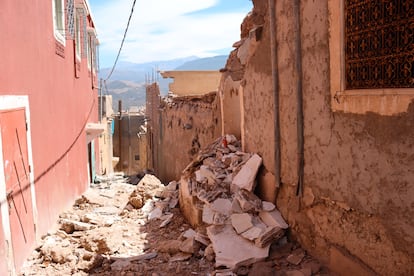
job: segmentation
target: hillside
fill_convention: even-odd
[[[118,101],[122,100],[124,109],[128,109],[132,106],[144,106],[146,101],[145,88],[145,82],[147,78],[155,78],[159,85],[160,89],[162,95],[167,95],[168,91],[168,84],[173,81],[170,79],[164,79],[156,72],[166,70],[218,70],[224,67],[227,58],[226,54],[207,58],[198,58],[193,56],[185,58],[162,61],[157,61],[139,64],[128,62],[119,62],[109,81],[106,82],[106,86],[103,90],[103,94],[110,94],[113,98],[113,107],[116,112],[118,108]],[[99,74],[101,78],[106,78],[112,68],[102,68]]]

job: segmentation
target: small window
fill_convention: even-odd
[[[91,35],[89,34],[87,34],[87,42],[86,49],[87,61],[89,71],[91,68],[92,57],[91,56],[91,46],[92,48],[91,41]]]
[[[54,33],[55,37],[61,44],[65,45],[65,17],[64,4],[64,0],[52,0],[53,19]]]
[[[397,1],[359,0],[345,0],[345,22],[344,26],[345,32],[345,89],[366,89],[389,88],[414,88],[414,39],[413,35],[414,31],[414,6],[412,2],[403,0]]]
[[[373,0],[328,0],[329,18],[329,39],[331,107],[333,111],[363,114],[367,112],[372,112],[384,115],[393,115],[406,112],[414,97],[414,5],[414,1],[396,0],[377,1]]]
[[[81,27],[80,21],[80,17],[78,13],[76,13],[75,18],[75,43],[76,57],[79,61],[81,58],[81,34],[80,25]]]

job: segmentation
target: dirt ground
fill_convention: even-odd
[[[332,275],[314,259],[305,252],[299,245],[284,238],[270,248],[269,257],[261,262],[246,266],[240,266],[233,272],[226,269],[215,267],[214,256],[205,244],[197,243],[193,251],[183,250],[185,235],[191,227],[181,214],[178,204],[172,203],[165,214],[154,217],[150,209],[162,203],[158,197],[146,198],[139,209],[128,207],[129,198],[137,186],[126,183],[126,178],[119,178],[95,184],[76,201],[71,209],[62,213],[54,228],[46,235],[42,237],[42,242],[33,252],[25,264],[19,275],[147,275],[155,276],[170,275],[301,275]]]

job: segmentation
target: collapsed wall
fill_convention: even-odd
[[[171,97],[161,99],[159,96],[159,88],[155,83],[147,88],[147,110],[148,124],[149,152],[152,165],[150,167],[163,182],[168,182],[177,179],[179,179],[182,171],[198,152],[202,148],[218,137],[221,131],[220,112],[216,91],[204,95]]]
[[[299,1],[301,33],[296,32],[293,1],[276,1],[276,42],[278,88],[280,105],[281,185],[279,189],[275,186],[274,174],[276,165],[273,154],[275,150],[273,101],[275,93],[272,86],[269,11],[266,1],[255,0],[253,10],[246,18],[242,25],[242,39],[237,42],[224,70],[227,76],[219,91],[224,97],[229,95],[234,87],[239,87],[238,91],[240,106],[240,132],[243,149],[249,152],[257,152],[263,159],[263,169],[259,172],[257,192],[262,198],[271,201],[276,199],[278,207],[291,226],[292,232],[310,252],[316,255],[338,273],[365,275],[376,273],[386,275],[411,275],[414,270],[414,215],[414,186],[410,184],[414,178],[413,144],[414,138],[414,103],[405,112],[387,117],[377,113],[356,114],[334,111],[331,106],[330,82],[329,25],[329,0],[319,1]],[[299,58],[302,62],[302,81],[304,121],[304,161],[303,196],[298,196],[297,96],[298,78],[296,63]],[[296,39],[301,39],[302,48],[296,49]]]

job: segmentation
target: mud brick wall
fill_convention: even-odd
[[[200,149],[212,142],[221,135],[220,110],[218,100],[215,92],[201,96],[193,96],[169,98],[162,101],[159,110],[159,120],[153,123],[158,125],[159,132],[157,137],[154,139],[154,143],[158,143],[157,158],[158,162],[155,165],[155,171],[158,177],[164,182],[180,179],[182,170],[187,166]]]

